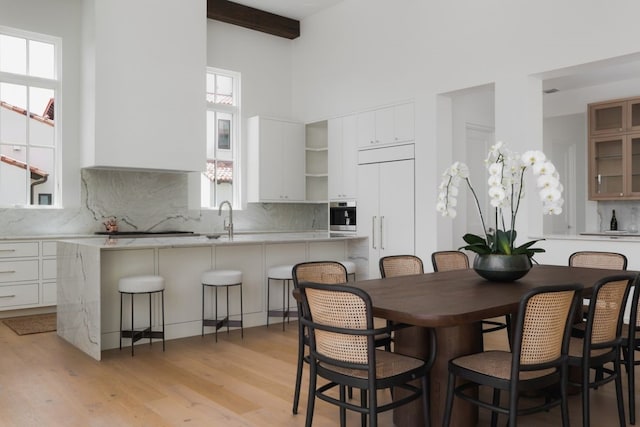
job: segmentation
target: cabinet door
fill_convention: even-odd
[[[405,160],[380,164],[379,181],[379,204],[380,226],[380,257],[391,255],[408,254],[415,254],[414,241],[414,160]]]
[[[351,199],[355,199],[357,195],[357,119],[355,115],[352,115],[343,117],[342,130],[342,189],[341,191],[343,198]]]
[[[387,144],[395,142],[395,107],[389,107],[381,109],[375,111],[375,142],[379,144]]]
[[[358,147],[362,148],[366,148],[371,146],[375,144],[376,142],[375,115],[375,111],[370,111],[366,112],[360,113],[357,116],[357,129]]]
[[[640,98],[633,98],[627,102],[627,126],[628,130],[633,131],[640,131]]]
[[[629,145],[628,149],[631,154],[628,156],[629,160],[627,166],[627,170],[630,171],[629,181],[629,196],[635,199],[640,198],[640,134],[636,133],[628,136]]]
[[[414,110],[414,103],[409,103],[407,104],[399,105],[394,108],[394,142],[405,142],[414,140],[415,115]]]
[[[282,122],[266,119],[260,119],[259,144],[260,158],[259,156],[260,180],[254,185],[259,185],[259,194],[260,200],[280,200],[282,195],[283,171],[283,166],[284,154],[283,145],[284,131]]]
[[[627,124],[627,117],[626,108],[627,104],[624,100],[620,102],[616,102],[593,104],[589,106],[590,135],[593,136],[609,134],[619,132],[626,130]]]
[[[282,185],[281,195],[284,201],[304,201],[306,185],[305,176],[305,129],[303,124],[286,122],[283,122],[283,128],[282,149],[279,168],[276,172],[281,175]]]
[[[329,199],[337,199],[341,198],[343,177],[342,178],[343,168],[342,143],[343,123],[342,118],[328,120],[327,139],[328,137],[328,195]]]
[[[379,164],[366,164],[358,166],[358,189],[357,212],[357,232],[358,236],[368,237],[369,259],[369,265],[368,278],[375,278],[379,277],[379,271],[378,267],[380,243],[379,238],[379,199]]]
[[[609,137],[595,138],[591,140],[591,150],[590,181],[589,185],[591,198],[595,200],[611,198],[618,198],[624,195],[624,174],[626,167],[623,158],[625,146],[623,136],[613,136]]]

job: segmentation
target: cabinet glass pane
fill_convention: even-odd
[[[631,122],[630,127],[640,126],[640,102],[636,103],[632,103],[631,106]]]
[[[594,131],[602,131],[612,129],[622,129],[623,125],[623,110],[622,106],[613,106],[611,107],[607,107],[599,108],[595,110],[595,118]]]
[[[631,148],[632,152],[631,161],[631,169],[632,173],[631,180],[631,192],[640,192],[640,136],[635,136],[631,138]]]
[[[622,139],[608,140],[595,142],[595,177],[594,175],[596,194],[603,194],[614,193],[621,194],[623,191],[623,185],[622,172],[623,168],[622,155]]]

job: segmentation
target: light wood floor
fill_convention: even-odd
[[[0,322],[0,426],[260,426],[303,426],[306,406],[306,380],[303,385],[299,416],[291,413],[297,346],[297,326],[293,321],[283,333],[279,325],[247,329],[242,341],[238,330],[221,334],[217,344],[212,335],[167,341],[166,352],[162,352],[161,343],[137,346],[135,357],[130,356],[129,348],[104,352],[102,362],[97,362],[66,343],[54,333],[18,336]],[[609,384],[592,393],[592,426],[616,425],[615,394],[613,384]],[[314,427],[338,425],[338,408],[317,400]],[[555,409],[547,413],[523,417],[518,420],[521,426],[560,425],[559,410]],[[570,396],[572,425],[581,425],[579,396]],[[505,336],[498,332],[489,335],[486,345],[493,348],[504,346]],[[392,426],[390,414],[382,414],[379,419],[380,426]],[[488,413],[480,411],[480,425],[488,425]],[[359,426],[359,417],[351,413],[348,425]]]

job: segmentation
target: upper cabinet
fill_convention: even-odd
[[[306,161],[305,152],[305,124],[283,120],[267,118],[256,116],[250,118],[248,122],[248,153],[247,190],[248,202],[300,202],[305,201],[305,165]]]
[[[634,131],[640,131],[640,97],[636,97],[626,99],[589,104],[589,128],[590,136],[595,136]]]
[[[357,149],[356,145],[357,135],[357,115],[350,115],[329,120],[328,125],[328,145],[329,149],[328,164],[329,173],[328,190],[330,200],[336,200],[355,199],[357,195]]]
[[[633,200],[640,199],[640,98],[635,97],[626,99],[589,104],[589,200],[615,200],[622,199]]]
[[[148,2],[137,2],[88,0],[83,3],[85,15],[83,33],[83,58],[82,159],[82,167],[109,167],[182,171],[204,171],[206,164],[206,88],[205,83],[207,30],[206,1],[165,0],[153,3],[151,9]]]
[[[413,103],[406,103],[382,108],[375,110],[363,112],[357,115],[357,139],[359,148],[367,148],[411,141],[414,139],[414,130],[415,116]]]

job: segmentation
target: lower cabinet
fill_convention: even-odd
[[[12,310],[56,305],[56,247],[54,241],[28,240],[6,241],[0,242],[0,310]]]

